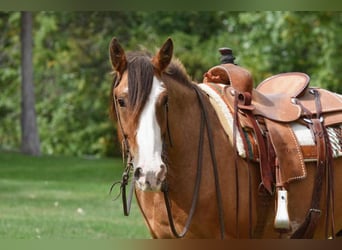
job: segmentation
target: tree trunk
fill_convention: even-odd
[[[21,103],[21,148],[22,152],[32,155],[40,155],[40,144],[37,126],[36,122],[35,101],[34,93],[33,76],[33,70],[32,49],[33,45],[32,28],[32,13],[28,12],[22,12],[21,15],[21,77],[22,75],[21,94],[22,98]]]

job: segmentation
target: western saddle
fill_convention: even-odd
[[[320,198],[323,187],[321,181],[327,173],[332,173],[332,166],[333,158],[327,131],[327,126],[338,126],[342,130],[342,99],[335,94],[324,89],[309,87],[310,78],[307,74],[298,72],[284,73],[272,76],[261,82],[257,87],[253,89],[253,80],[251,74],[245,69],[237,65],[232,61],[213,67],[204,74],[203,84],[212,89],[224,102],[233,115],[233,130],[240,132],[245,150],[249,159],[259,162],[262,185],[269,194],[274,194],[274,188],[277,192],[277,212],[274,226],[281,231],[290,229],[289,217],[287,213],[287,196],[286,189],[291,182],[305,178],[306,174],[305,161],[309,159],[317,159],[317,168],[312,197],[311,206],[304,222],[298,230],[293,234],[292,238],[312,238],[320,213]],[[310,129],[315,146],[307,147],[301,147],[292,127],[295,122]],[[327,175],[327,194],[332,200],[333,190],[332,175]],[[236,135],[231,135],[236,143]]]

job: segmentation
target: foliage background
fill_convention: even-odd
[[[238,64],[247,68],[252,72],[256,84],[272,74],[291,71],[301,71],[311,75],[311,85],[324,87],[337,92],[342,93],[342,76],[340,72],[342,65],[342,12],[293,12],[289,11],[237,12],[213,11],[208,12],[186,11],[169,12],[165,11],[151,12],[140,11],[130,12],[34,12],[34,77],[37,114],[42,153],[48,154],[111,156],[120,153],[116,141],[115,127],[109,119],[108,112],[109,91],[111,85],[110,66],[108,58],[108,45],[112,37],[116,36],[127,50],[144,49],[154,52],[169,36],[173,38],[175,45],[175,54],[184,64],[190,76],[196,81],[201,81],[203,73],[209,68],[219,63],[218,47],[229,47],[233,49]],[[0,149],[20,149],[20,12],[0,12]]]

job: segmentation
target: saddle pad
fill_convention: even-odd
[[[198,85],[209,97],[210,102],[214,108],[221,123],[231,143],[233,144],[233,116],[231,112],[226,104],[223,99],[222,96],[224,94],[223,90],[220,97],[220,90],[224,88],[225,84],[213,84],[213,87],[217,87],[216,91],[206,84],[202,83],[204,84],[198,84]],[[246,152],[243,143],[241,135],[237,129],[236,137],[237,143],[237,148],[239,156],[243,157],[244,159],[246,156]]]
[[[302,148],[303,153],[305,157],[305,161],[316,161],[317,157],[317,154],[314,140],[312,136],[311,130],[306,126],[302,124],[298,123],[291,123],[291,127],[299,143]],[[335,158],[342,157],[342,124],[338,124],[336,125],[327,127],[327,131],[329,138],[332,150],[333,156]]]

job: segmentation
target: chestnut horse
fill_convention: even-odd
[[[127,154],[128,162],[125,183],[132,172],[135,196],[149,230],[153,238],[173,238],[177,237],[194,238],[248,238],[252,237],[269,238],[289,238],[303,222],[310,206],[316,163],[306,162],[307,178],[291,183],[288,188],[288,206],[291,228],[286,232],[280,232],[274,229],[275,207],[275,199],[269,194],[260,191],[261,176],[258,164],[236,156],[235,148],[230,141],[206,95],[199,89],[198,84],[191,81],[180,61],[172,58],[173,52],[173,42],[169,38],[154,56],[144,52],[126,52],[114,37],[110,44],[110,59],[115,75],[111,94],[112,102],[112,111],[117,123],[118,136],[123,142],[123,152]],[[337,184],[342,181],[342,157],[334,159],[334,174],[335,182],[334,205],[335,209],[334,226],[336,231],[342,230],[342,189]],[[321,216],[314,234],[314,238],[324,238],[326,218]],[[326,197],[322,197],[320,202],[323,214],[325,207]]]

